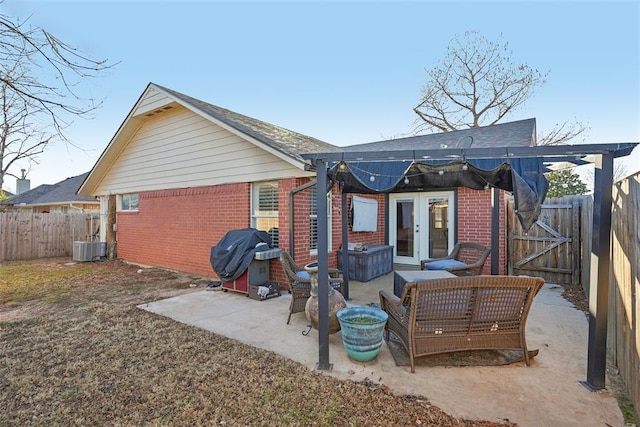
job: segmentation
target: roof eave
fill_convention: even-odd
[[[543,157],[545,161],[560,161],[555,159],[562,159],[561,161],[570,161],[570,157],[581,158],[590,155],[597,155],[612,154],[615,158],[629,155],[640,142],[628,142],[626,143],[602,144],[563,145],[524,147],[505,147],[499,150],[492,148],[442,149],[436,150],[392,150],[381,152],[374,151],[368,152],[343,152],[302,154],[302,157],[315,163],[320,160],[327,162],[348,161],[412,160],[416,161],[427,160],[460,160],[476,158],[502,158],[507,159],[514,158]]]
[[[117,130],[115,134],[105,148],[87,176],[78,189],[77,194],[87,196],[92,196],[100,182],[109,169],[112,162],[108,161],[116,158],[124,147],[123,146],[126,136],[133,134],[142,122],[142,118],[133,115],[134,113],[150,89],[153,84],[149,83]]]

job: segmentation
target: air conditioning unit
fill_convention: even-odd
[[[106,242],[82,241],[74,241],[73,252],[73,260],[85,262],[86,261],[93,261],[101,258],[106,256]]]

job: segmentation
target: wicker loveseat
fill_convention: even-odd
[[[497,349],[522,350],[526,365],[530,364],[525,335],[525,324],[533,299],[544,284],[544,279],[521,276],[470,276],[429,280],[409,283],[404,288],[402,296],[398,298],[389,290],[379,291],[381,307],[389,315],[385,328],[385,338],[388,342],[390,331],[399,339],[409,355],[411,363],[411,372],[415,372],[415,358],[425,355],[466,350]]]

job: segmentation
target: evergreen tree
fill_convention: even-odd
[[[549,182],[549,189],[546,197],[559,197],[571,195],[582,195],[588,193],[589,190],[586,184],[581,180],[580,176],[571,169],[566,169],[548,173],[546,176]]]

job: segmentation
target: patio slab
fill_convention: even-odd
[[[527,323],[527,341],[529,349],[540,349],[528,368],[523,362],[505,366],[449,367],[417,366],[413,375],[408,366],[397,367],[387,345],[383,344],[380,354],[372,362],[356,362],[350,359],[343,347],[340,333],[330,335],[329,353],[332,370],[322,372],[344,380],[360,381],[367,380],[383,384],[397,394],[421,395],[446,412],[457,417],[501,422],[507,420],[523,426],[624,426],[623,418],[613,394],[609,391],[591,392],[579,383],[586,379],[588,324],[585,314],[575,308],[561,296],[562,288],[547,283],[534,301]],[[218,290],[196,292],[138,306],[143,309],[282,355],[313,370],[318,362],[318,333],[313,329],[305,336],[309,324],[303,312],[292,315],[290,324],[286,325],[290,296],[286,291],[279,297],[263,301],[255,301],[240,293]],[[393,289],[393,273],[366,283],[350,281],[350,305],[365,305],[378,302],[378,289]]]

